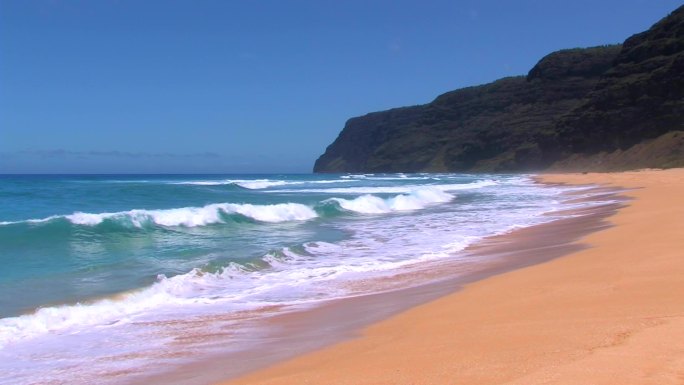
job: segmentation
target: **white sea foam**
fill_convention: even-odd
[[[497,185],[498,182],[491,180],[484,180],[475,182],[456,184],[411,185],[395,186],[378,186],[356,187],[337,187],[322,189],[304,189],[288,190],[284,189],[268,191],[274,193],[287,192],[310,193],[350,194],[381,194],[385,193],[389,194],[393,193],[395,194],[410,193],[418,189],[425,188],[429,188],[446,192],[451,191],[465,190],[482,188]]]
[[[56,333],[67,330],[73,327],[94,326],[109,326],[130,321],[137,315],[154,308],[172,305],[189,305],[198,300],[202,302],[202,298],[193,299],[193,292],[201,287],[205,278],[199,270],[195,269],[188,273],[171,278],[160,276],[158,282],[148,288],[120,295],[115,299],[105,299],[90,303],[39,308],[35,313],[0,319],[0,348],[8,344],[48,333]]]
[[[212,186],[225,185],[235,185],[249,189],[262,189],[276,186],[280,186],[295,183],[293,182],[288,182],[280,180],[257,179],[255,180],[227,179],[225,180],[207,180],[195,181],[173,182],[170,184],[187,185]]]
[[[401,175],[399,176],[393,176],[373,177],[369,177],[365,178],[366,180],[377,181],[403,181],[418,180],[422,180],[439,179],[434,177],[428,176],[422,176],[410,177],[405,175]]]
[[[171,184],[186,185],[213,186],[224,185],[235,185],[252,190],[266,189],[271,187],[291,185],[318,184],[329,184],[351,182],[357,182],[359,181],[349,179],[327,180],[297,181],[272,180],[266,179],[247,180],[239,179],[228,179],[226,180],[211,180],[195,181],[173,182]]]
[[[57,219],[61,218],[62,216],[55,215],[44,218],[36,219],[32,219],[16,221],[0,221],[0,225],[11,225],[23,223],[43,223],[51,221]]]
[[[67,215],[55,215],[44,218],[19,221],[1,221],[0,225],[10,225],[22,223],[44,223],[63,218],[76,225],[95,226],[108,220],[140,228],[148,224],[164,226],[173,226],[194,227],[220,223],[224,223],[223,215],[238,214],[262,222],[306,221],[318,217],[314,210],[306,205],[295,203],[286,203],[267,205],[224,203],[219,203],[198,207],[189,207],[153,210],[139,209],[117,212],[93,213],[77,212]],[[270,192],[308,192],[350,194],[365,194],[355,199],[332,198],[344,209],[364,213],[384,213],[419,209],[430,203],[447,202],[453,198],[449,191],[476,189],[496,185],[497,181],[485,180],[466,184],[441,184],[422,186],[414,185],[398,186],[284,190],[271,190]],[[401,195],[387,199],[383,199],[370,194],[392,193]],[[344,181],[325,180],[305,183],[335,183]],[[254,183],[276,183],[274,182],[250,181]],[[290,184],[301,182],[282,182]],[[345,180],[350,182],[355,180]]]
[[[366,179],[367,177],[371,177],[375,175],[376,174],[352,174],[348,175],[344,175],[340,177],[342,178],[347,179]]]
[[[161,275],[157,282],[148,288],[89,303],[41,308],[32,314],[0,319],[0,347],[46,334],[67,334],[89,326],[108,327],[127,324],[152,314],[161,314],[160,308],[176,308],[191,312],[195,308],[219,303],[232,305],[233,310],[275,303],[299,303],[320,300],[321,286],[315,287],[316,283],[325,281],[325,298],[347,295],[342,287],[328,282],[370,273],[387,274],[403,266],[454,255],[482,237],[520,226],[518,221],[524,219],[527,225],[541,222],[538,216],[542,211],[537,207],[505,215],[495,211],[489,214],[498,217],[489,219],[490,224],[461,230],[459,237],[451,231],[451,221],[459,221],[453,213],[433,214],[426,217],[398,217],[381,221],[373,225],[368,224],[348,240],[339,243],[315,242],[304,244],[305,254],[299,254],[285,247],[278,255],[268,254],[261,259],[271,265],[270,269],[253,271],[236,264],[230,264],[220,272],[210,273],[197,269],[169,278]],[[438,189],[424,188],[407,195],[400,195],[386,199],[370,196],[364,196],[349,200],[333,197],[343,208],[361,213],[383,213],[394,211],[419,209],[433,203],[450,201],[453,196]],[[84,214],[73,218],[89,224],[102,220],[96,215]],[[414,225],[423,230],[416,233]],[[467,210],[470,216],[475,211]]]
[[[416,189],[407,194],[402,194],[390,198],[384,199],[371,195],[363,195],[354,199],[330,198],[329,201],[337,202],[343,209],[360,213],[371,214],[376,214],[387,213],[395,211],[405,211],[421,209],[430,204],[447,202],[453,199],[454,196],[439,189],[429,188]]]
[[[115,221],[122,224],[140,228],[148,224],[154,224],[162,226],[172,226],[195,227],[225,222],[222,214],[238,214],[262,222],[270,222],[303,221],[316,218],[317,214],[313,209],[305,205],[296,203],[284,203],[268,205],[239,204],[231,203],[218,203],[199,207],[189,207],[155,210],[136,209],[127,211],[106,213],[92,213],[76,212],[69,215],[55,216],[39,219],[31,219],[23,221],[0,222],[0,225],[8,225],[22,223],[42,223],[63,218],[76,225],[93,226],[98,225],[107,220]]]
[[[402,215],[332,216],[325,220],[325,228],[341,232],[344,237],[328,236],[325,230],[312,238],[329,240],[306,243],[268,253],[261,258],[265,263],[230,264],[216,273],[189,268],[222,262],[221,257],[231,257],[229,247],[217,257],[188,261],[186,273],[170,277],[161,276],[150,286],[108,298],[75,305],[49,306],[23,316],[0,319],[0,371],[6,374],[9,384],[46,383],[57,379],[78,385],[121,378],[102,373],[120,373],[123,367],[143,373],[149,368],[170,367],[175,362],[147,361],[155,352],[180,351],[199,353],[209,351],[192,344],[205,344],[223,349],[244,348],[246,339],[187,338],[213,336],[212,330],[226,331],[225,324],[209,324],[231,318],[236,312],[274,305],[311,304],[321,300],[361,294],[363,290],[384,290],[384,286],[366,286],[370,278],[387,276],[435,265],[421,263],[448,258],[458,264],[481,263],[461,250],[484,237],[551,220],[542,213],[568,207],[557,194],[569,188],[539,188],[527,178],[516,180],[508,176],[491,176],[497,180],[458,184],[465,178],[452,175],[438,176],[441,182],[409,180],[416,175],[400,176],[380,174],[346,179],[366,187],[338,189],[342,185],[317,186],[328,182],[291,180],[297,186],[285,191],[297,193],[299,187],[316,187],[318,192],[348,194],[324,196],[343,209],[361,213],[402,213]],[[205,206],[160,210],[135,210],[107,213],[82,213],[31,220],[34,224],[56,220],[90,227],[108,220],[138,226],[154,224],[165,226],[198,226],[227,220],[226,214],[235,214],[265,221],[299,220],[315,217],[316,213],[308,206],[299,204],[261,205],[219,203]],[[450,201],[459,190],[495,187],[483,191],[483,199],[465,199],[426,210],[434,204]],[[369,178],[403,178],[410,186],[380,187],[393,183]],[[249,330],[251,341],[255,340],[253,331],[238,324],[230,324],[230,333]],[[310,197],[292,195],[292,202],[311,202]],[[299,242],[311,239],[308,235]]]
[[[204,272],[198,269],[168,278],[162,274],[154,284],[146,288],[91,302],[40,308],[33,313],[0,319],[0,349],[19,341],[24,341],[47,334],[69,334],[87,327],[113,327],[149,320],[150,314],[174,314],[173,309],[187,311],[218,304],[229,304],[233,310],[243,310],[275,303],[288,304],[301,304],[320,299],[320,288],[315,288],[316,283],[333,281],[345,276],[377,272],[386,272],[421,260],[435,258],[436,254],[432,253],[413,259],[398,259],[394,260],[366,258],[351,254],[345,246],[323,242],[314,242],[303,245],[308,255],[298,254],[288,248],[282,249],[278,257],[270,253],[261,259],[270,264],[271,269],[255,271],[231,262],[224,270],[214,273]],[[348,295],[344,288],[326,285],[326,299]],[[335,261],[344,255],[346,262],[342,265]],[[167,312],[160,311],[163,307]]]
[[[315,211],[307,206],[295,203],[285,203],[269,205],[237,204],[231,203],[221,203],[198,207],[190,207],[161,210],[132,210],[128,212],[96,214],[76,213],[67,217],[72,223],[86,225],[96,225],[109,218],[128,220],[136,227],[140,227],[146,222],[152,222],[158,225],[167,226],[178,226],[193,227],[224,222],[221,213],[230,214],[239,214],[263,222],[278,222],[307,220],[317,217]]]
[[[262,180],[257,180],[253,181],[246,181],[236,182],[235,184],[241,187],[248,189],[263,189],[276,186],[280,186],[284,185],[293,184],[293,182],[278,181]]]
[[[309,207],[302,204],[292,203],[283,203],[285,204],[263,205],[241,204],[223,204],[220,209],[229,213],[234,212],[260,221],[267,222],[299,221],[312,219],[318,216],[316,212]]]

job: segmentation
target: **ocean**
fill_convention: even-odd
[[[478,265],[464,250],[485,238],[562,218],[547,214],[581,207],[597,203],[579,199],[570,201],[565,193],[573,191],[581,197],[582,187],[540,186],[529,175],[471,174],[402,174],[302,175],[98,175],[0,176],[0,384],[55,384],[123,383],[137,376],[143,377],[222,351],[241,351],[257,345],[261,331],[255,328],[254,320],[339,299],[396,289],[391,278],[440,261],[462,261]]]

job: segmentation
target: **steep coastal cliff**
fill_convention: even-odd
[[[428,171],[480,171],[499,172],[549,169],[614,170],[644,167],[667,167],[684,166],[684,7],[680,7],[648,30],[628,38],[623,44],[557,51],[543,58],[524,76],[506,78],[487,84],[447,92],[428,104],[381,111],[350,119],[338,137],[315,163],[314,172],[405,172]]]

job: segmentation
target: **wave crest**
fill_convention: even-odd
[[[358,182],[355,180],[346,180],[342,179],[334,180],[322,180],[300,181],[291,181],[262,179],[246,180],[238,179],[232,180],[214,180],[198,181],[174,182],[171,184],[184,185],[211,186],[232,185],[251,190],[255,190],[266,189],[271,187],[295,185],[316,184],[334,184],[339,183]]]
[[[405,211],[421,209],[431,204],[447,202],[453,199],[454,195],[445,192],[439,189],[431,188],[425,188],[421,189],[417,189],[408,194],[402,194],[389,198],[385,199],[369,194],[363,195],[354,199],[331,198],[326,201],[336,202],[343,209],[350,211],[367,214],[377,214],[388,213],[396,211]]]
[[[339,187],[319,189],[285,189],[269,190],[270,193],[278,193],[285,192],[290,193],[294,192],[301,193],[325,193],[348,194],[380,194],[384,193],[409,194],[417,190],[426,188],[446,192],[463,190],[478,189],[491,186],[498,185],[497,181],[489,180],[483,180],[475,182],[456,184],[436,184],[424,186],[416,185],[392,186],[377,186],[355,187]]]
[[[170,227],[176,226],[191,227],[203,226],[220,223],[225,223],[226,215],[240,215],[257,221],[274,223],[292,221],[303,221],[315,218],[319,215],[311,208],[305,205],[296,203],[285,203],[266,205],[219,203],[198,207],[187,207],[170,209],[152,210],[136,209],[127,211],[108,213],[92,213],[76,212],[70,215],[52,216],[41,219],[31,219],[23,221],[5,222],[0,222],[0,225],[9,225],[23,223],[44,223],[56,220],[66,220],[72,224],[86,226],[95,226],[107,221],[115,222],[120,225],[142,228],[148,225],[154,225]]]

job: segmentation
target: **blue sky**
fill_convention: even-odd
[[[337,135],[348,118],[383,109],[426,103],[448,90],[492,81],[501,77],[525,74],[540,58],[554,50],[622,42],[627,36],[644,30],[681,4],[675,0],[571,1],[352,1],[189,1],[100,0],[96,1],[24,0],[0,0],[0,173],[219,173],[310,172],[314,161]]]

